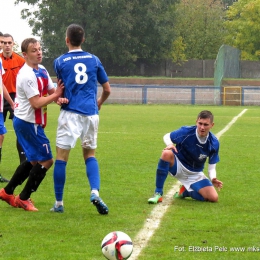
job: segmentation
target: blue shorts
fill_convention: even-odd
[[[3,114],[4,113],[0,112],[0,135],[2,135],[6,133],[7,133],[6,126],[5,128],[4,121]]]
[[[28,161],[32,162],[33,161],[44,161],[49,160],[53,158],[52,154],[49,140],[46,136],[44,132],[44,129],[40,125],[32,123],[27,122],[18,118],[14,116],[13,121],[13,125],[18,141],[24,150]]]
[[[190,186],[193,190],[198,192],[200,189],[208,186],[213,186],[213,185],[209,179],[205,179],[201,180],[197,182],[194,183]]]

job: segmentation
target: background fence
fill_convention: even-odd
[[[110,96],[106,103],[123,104],[176,104],[199,105],[240,105],[245,106],[260,105],[260,87],[240,86],[236,87],[232,86],[220,87],[222,88],[211,86],[169,86],[147,85],[131,85],[111,84],[112,91]],[[100,95],[102,88],[100,85],[98,88],[98,95]]]

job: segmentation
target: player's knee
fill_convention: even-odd
[[[162,152],[161,159],[165,161],[169,161],[169,162],[174,159],[174,155],[172,151],[170,150],[163,150]]]
[[[210,194],[210,195],[207,200],[211,202],[217,202],[218,200],[218,194],[217,193],[215,194]]]
[[[54,161],[53,159],[49,159],[49,160],[42,162],[40,162],[47,170],[53,165]]]

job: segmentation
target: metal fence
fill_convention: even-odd
[[[245,106],[260,105],[260,88],[258,87],[243,86],[235,87],[229,86],[220,88],[212,86],[175,86],[143,85],[131,85],[111,84],[112,91],[110,96],[106,103],[125,104],[176,104],[199,105],[240,105]],[[102,88],[100,85],[98,88],[98,95],[100,95]]]

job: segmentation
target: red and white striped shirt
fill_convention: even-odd
[[[37,95],[41,97],[48,95],[48,91],[55,87],[47,71],[44,66],[40,65],[39,66],[38,70],[32,68],[26,64],[20,69],[20,70],[17,76],[16,89],[15,107],[14,112],[15,116],[23,120],[31,123],[35,123],[41,125],[45,128],[47,121],[47,106],[42,107],[38,109],[33,109],[30,103],[29,99]]]

